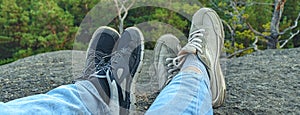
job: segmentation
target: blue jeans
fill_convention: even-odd
[[[0,113],[3,114],[110,114],[111,112],[108,106],[101,98],[94,86],[88,81],[80,81],[73,84],[58,87],[52,90],[45,94],[41,94],[22,98],[18,99],[5,103],[0,103]],[[205,72],[200,73],[188,72],[182,72],[175,76],[172,80],[169,85],[166,86],[158,96],[154,102],[146,113],[150,115],[163,114],[187,114],[192,115],[213,114],[211,94],[210,92],[208,75],[204,67],[200,69]]]
[[[10,115],[21,114],[28,115],[32,114],[45,115],[88,115],[109,114],[111,113],[109,108],[101,98],[93,84],[88,81],[79,81],[74,84],[67,85],[61,86],[52,90],[45,94],[34,95],[10,101],[6,103],[0,102],[0,114],[3,115],[9,114]]]
[[[183,115],[181,114],[188,115],[204,115],[208,114],[212,115],[213,113],[212,104],[212,100],[210,90],[210,84],[209,79],[207,73],[203,73],[199,74],[191,72],[182,72],[173,78],[169,85],[166,86],[158,96],[154,102],[146,113],[146,115],[156,115],[160,114],[165,115],[179,115],[177,114]]]

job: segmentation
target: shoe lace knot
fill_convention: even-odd
[[[193,32],[189,35],[189,39],[188,42],[184,48],[186,48],[187,50],[190,49],[186,47],[194,48],[201,53],[203,53],[203,49],[202,51],[203,46],[200,44],[204,41],[202,39],[204,36],[205,29],[200,29],[198,30]],[[170,67],[174,67],[179,68],[183,65],[186,55],[188,55],[188,53],[184,53],[186,54],[182,54],[174,58],[167,58],[166,60],[168,64],[168,68],[170,65]],[[172,69],[168,70],[168,72],[173,72],[174,70],[175,69]],[[191,51],[187,51],[185,52],[189,52]]]
[[[111,57],[111,55],[107,55],[107,54],[100,51],[97,51],[92,49],[88,52],[87,59],[87,64],[84,70],[83,71],[83,76],[88,76],[96,71],[102,70],[106,68],[109,64],[105,59]]]

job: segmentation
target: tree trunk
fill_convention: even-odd
[[[283,48],[287,43],[290,40],[298,34],[300,33],[300,31],[299,29],[296,33],[292,33],[291,31],[291,35],[289,39],[285,40],[283,44],[281,46],[280,44],[279,37],[287,32],[292,30],[293,29],[297,27],[299,18],[300,18],[300,12],[295,20],[295,24],[285,29],[281,32],[280,32],[279,28],[281,17],[282,19],[282,14],[284,9],[284,5],[286,1],[287,0],[274,0],[274,9],[271,22],[270,31],[270,35],[265,35],[262,33],[256,30],[248,23],[247,24],[248,26],[251,30],[253,32],[257,35],[262,36],[266,39],[268,40],[267,43],[267,47],[268,49],[272,49]]]
[[[272,38],[274,37],[270,37],[273,39],[269,39],[268,42],[267,48],[270,49],[277,49],[278,40],[278,36],[276,39],[276,37]]]
[[[293,38],[293,43],[294,47],[300,47],[300,34],[298,34],[295,38],[294,40]]]
[[[119,33],[122,34],[124,30],[124,20],[122,19],[120,19],[119,29]]]
[[[280,20],[282,16],[282,13],[284,8],[285,0],[274,0],[275,6],[274,5],[274,10],[271,22],[271,35],[268,37],[271,39],[268,39],[268,49],[276,49],[277,47],[279,36],[279,28]]]

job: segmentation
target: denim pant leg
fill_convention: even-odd
[[[44,115],[49,114],[53,115],[60,114],[73,114],[77,115],[88,114],[109,114],[110,112],[108,107],[100,97],[97,91],[92,84],[88,81],[80,81],[73,84],[61,86],[52,90],[45,94],[40,94],[26,97],[10,101],[6,103],[0,102],[0,113],[3,114],[42,114]]]
[[[166,86],[158,96],[154,102],[146,113],[146,115],[155,115],[159,114],[166,115],[176,115],[180,114],[194,115],[213,114],[212,104],[212,100],[210,88],[210,84],[207,72],[206,71],[201,73],[200,74],[192,72],[182,72],[175,76],[172,80],[169,85]]]

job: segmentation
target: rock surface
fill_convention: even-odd
[[[295,49],[281,50],[269,50],[257,52],[243,57],[231,59],[222,59],[222,66],[226,79],[227,91],[225,103],[224,105],[214,110],[214,114],[300,114],[300,62],[300,48]],[[73,80],[80,75],[84,65],[85,52],[79,51],[56,51],[58,52],[45,53],[19,60],[10,64],[0,66],[0,102],[6,102],[18,98],[41,93],[44,93],[58,86],[72,83]],[[151,104],[157,95],[157,80],[153,71],[153,59],[151,59],[153,55],[153,51],[146,51],[143,68],[137,84],[137,110],[144,112]]]

